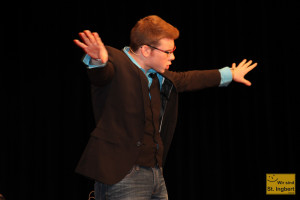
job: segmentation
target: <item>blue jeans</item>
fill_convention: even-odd
[[[155,200],[167,200],[168,196],[164,179],[163,177],[162,168],[156,167],[153,168],[149,167],[142,167],[135,165],[129,173],[119,182],[115,184],[111,185],[104,184],[100,182],[95,181],[95,200]]]

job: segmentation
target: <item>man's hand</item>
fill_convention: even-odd
[[[74,42],[77,46],[81,47],[88,55],[95,59],[101,59],[102,63],[106,63],[108,59],[108,54],[106,49],[101,39],[98,34],[99,33],[93,32],[92,34],[89,30],[85,30],[85,31],[79,33],[79,35],[81,38],[83,42],[78,41],[80,40],[75,39]]]
[[[257,63],[252,64],[252,62],[251,60],[247,62],[247,61],[245,58],[236,68],[236,63],[233,63],[231,68],[232,72],[233,81],[237,82],[242,83],[248,86],[251,86],[251,82],[245,79],[244,76],[250,71],[257,66]]]

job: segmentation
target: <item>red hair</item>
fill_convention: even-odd
[[[176,40],[179,36],[179,32],[178,29],[173,26],[165,21],[161,18],[155,15],[151,15],[139,20],[132,29],[131,31],[130,38],[130,48],[134,51],[138,50],[138,48],[145,44],[154,46],[158,45],[160,39],[165,38]]]

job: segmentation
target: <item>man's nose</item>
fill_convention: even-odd
[[[175,56],[174,53],[171,53],[170,56],[170,60],[172,60],[170,61],[175,60]]]

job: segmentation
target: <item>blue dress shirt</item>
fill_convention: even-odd
[[[221,80],[219,86],[220,87],[225,87],[229,85],[231,83],[232,79],[232,75],[231,71],[229,67],[226,67],[219,69],[219,71],[221,75]],[[123,50],[125,53],[136,66],[143,71],[148,80],[148,83],[149,89],[152,83],[152,78],[148,75],[152,73],[157,73],[154,69],[149,69],[146,73],[145,71],[133,58],[129,53],[129,47],[127,46],[123,48]],[[102,63],[101,60],[97,60],[93,59],[87,54],[86,54],[83,60],[84,64],[86,64],[88,69],[90,69],[98,67],[105,67],[106,63]],[[160,83],[160,88],[165,78],[158,73],[157,75],[158,78]]]

